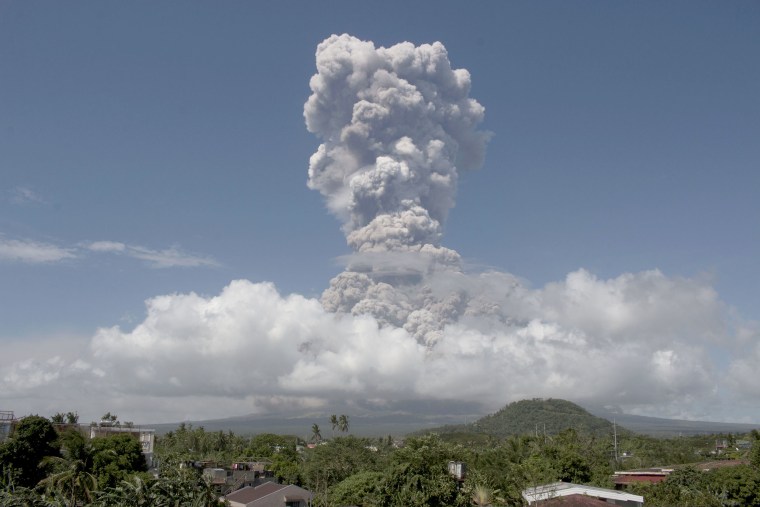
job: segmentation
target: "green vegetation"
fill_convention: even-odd
[[[129,434],[119,433],[90,440],[85,438],[79,430],[70,426],[57,433],[50,420],[37,416],[28,416],[19,422],[9,440],[0,445],[0,506],[9,507],[60,506],[64,507],[149,506],[186,506],[207,507],[221,505],[216,494],[195,471],[179,468],[180,462],[167,457],[162,464],[161,474],[157,479],[147,473],[146,463],[138,440]],[[63,424],[71,424],[72,417],[64,416]],[[60,414],[56,414],[55,419],[60,420]]]
[[[524,400],[511,403],[495,413],[484,417],[469,425],[452,425],[430,430],[442,434],[459,434],[460,438],[477,438],[476,435],[486,435],[501,438],[517,435],[533,434],[538,435],[555,435],[569,428],[583,434],[592,434],[597,436],[610,435],[613,430],[613,423],[605,419],[594,416],[581,407],[569,401],[558,399],[538,399]],[[618,427],[618,432],[631,433],[627,430]]]
[[[606,434],[582,409],[561,400],[533,400],[510,405],[483,420],[478,432],[452,431],[410,437],[401,445],[391,437],[371,439],[349,435],[315,439],[311,446],[298,437],[266,433],[247,438],[230,432],[210,432],[184,424],[156,441],[155,452],[161,463],[158,478],[147,473],[137,440],[124,433],[89,440],[70,426],[58,433],[46,418],[32,416],[24,419],[8,441],[0,445],[0,506],[54,506],[103,507],[110,505],[141,506],[219,506],[218,496],[196,468],[181,465],[201,460],[213,467],[244,460],[267,460],[279,481],[296,484],[314,492],[314,507],[355,506],[391,507],[523,505],[522,489],[561,480],[612,488],[612,473],[617,470],[681,464],[663,483],[631,486],[632,492],[643,495],[648,506],[760,506],[760,434],[695,436],[683,438],[659,439],[623,431],[617,434],[617,450],[609,421]],[[744,464],[704,472],[688,463],[740,457]],[[459,483],[447,469],[450,461],[466,463],[466,477]],[[347,432],[348,415],[343,426],[337,414],[328,421],[343,433]],[[520,434],[499,435],[520,426],[527,430]],[[536,431],[537,418],[546,420],[547,429]],[[559,430],[561,417],[567,417],[567,426]],[[716,444],[721,445],[721,454],[715,454]],[[315,430],[305,425],[304,433]]]

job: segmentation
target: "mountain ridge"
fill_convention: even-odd
[[[252,414],[207,420],[197,420],[146,425],[156,429],[159,434],[174,430],[182,423],[202,426],[209,431],[232,431],[239,434],[274,433],[302,435],[310,435],[312,424],[318,424],[325,430],[330,428],[329,419],[331,413],[345,413],[350,417],[350,433],[360,436],[380,436],[393,435],[398,436],[414,433],[424,433],[447,427],[457,427],[461,430],[470,431],[475,423],[466,421],[486,419],[506,409],[510,404],[495,412],[480,417],[476,414],[437,414],[433,413],[415,414],[408,411],[381,411],[355,416],[347,408],[327,413],[292,414],[288,416]],[[718,433],[745,433],[760,427],[760,423],[733,423],[671,419],[627,414],[592,405],[584,406],[565,400],[548,398],[558,402],[571,404],[592,416],[606,420],[607,432],[613,423],[634,432],[659,437],[668,437]],[[543,432],[545,419],[527,423],[526,433]],[[563,405],[571,415],[578,409]],[[605,427],[602,423],[597,422],[599,431]],[[553,427],[547,425],[547,434]],[[532,400],[519,400],[515,404]],[[533,400],[545,400],[540,397]],[[574,427],[570,424],[564,427]]]

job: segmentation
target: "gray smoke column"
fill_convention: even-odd
[[[452,69],[445,46],[438,42],[416,46],[407,42],[385,48],[345,35],[334,35],[319,44],[316,54],[317,72],[310,81],[312,93],[303,109],[307,127],[323,141],[310,160],[308,185],[324,194],[329,210],[342,221],[348,244],[355,252],[347,270],[332,281],[321,302],[330,311],[373,314],[381,324],[403,326],[423,342],[435,341],[428,332],[432,321],[439,330],[444,320],[435,309],[462,305],[462,295],[455,291],[437,294],[435,289],[422,283],[433,270],[458,270],[459,254],[440,246],[443,223],[454,204],[459,170],[475,169],[482,164],[489,133],[476,130],[483,119],[485,109],[469,95],[471,83],[468,70]]]
[[[438,42],[417,47],[408,42],[385,48],[375,48],[374,44],[345,35],[330,37],[319,45],[316,54],[317,72],[309,83],[313,92],[305,105],[306,127],[324,141],[309,162],[309,186],[325,195],[329,209],[343,221],[349,245],[357,252],[395,251],[419,251],[426,245],[439,246],[442,222],[455,202],[458,169],[472,169],[482,164],[488,134],[475,129],[484,116],[484,108],[469,96],[471,75],[464,69],[452,69],[444,46]]]

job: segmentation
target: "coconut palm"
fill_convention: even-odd
[[[337,415],[333,414],[330,417],[330,421],[332,428],[332,435],[334,439],[334,434],[335,430],[339,425],[339,423]]]
[[[134,475],[129,478],[121,481],[115,488],[111,488],[101,500],[105,500],[104,505],[108,505],[151,506],[155,504],[154,497],[150,488],[139,475]]]
[[[498,490],[494,490],[483,485],[476,485],[472,493],[471,499],[473,505],[481,507],[489,507],[495,504],[501,504],[505,500],[495,495],[500,491]]]
[[[320,429],[318,425],[319,424],[314,423],[312,426],[312,440],[316,442],[322,441],[322,437]]]
[[[343,414],[339,416],[338,423],[338,427],[341,432],[348,432],[349,426],[349,419],[347,415]]]
[[[89,472],[86,461],[72,456],[64,457],[49,456],[44,459],[43,463],[53,465],[58,471],[49,475],[39,483],[50,494],[57,492],[70,501],[70,505],[75,505],[80,501],[92,501],[92,491],[97,490],[97,478]]]

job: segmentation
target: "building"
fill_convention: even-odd
[[[629,484],[644,483],[659,483],[664,481],[676,469],[687,467],[692,467],[698,470],[705,472],[719,468],[731,467],[750,463],[745,459],[737,460],[719,460],[687,464],[682,464],[665,467],[655,467],[622,471],[615,471],[612,477],[616,489],[620,490],[626,488]]]
[[[647,469],[642,469],[623,471],[615,471],[612,478],[616,489],[620,490],[626,488],[629,484],[644,483],[656,484],[665,481],[673,470],[672,468],[649,468]]]
[[[231,507],[310,507],[313,496],[311,492],[307,490],[294,485],[285,485],[272,482],[268,482],[255,487],[245,487],[225,496]]]
[[[118,434],[128,434],[134,437],[140,442],[143,455],[149,468],[152,466],[155,441],[155,430],[143,428],[135,426],[131,427],[102,424],[93,424],[88,428],[90,428],[89,438],[92,439],[98,437],[106,437]]]
[[[12,432],[13,427],[16,422],[16,420],[14,416],[14,412],[10,411],[0,411],[0,444],[4,441],[9,437]]]
[[[529,505],[537,505],[543,507],[580,507],[607,506],[614,505],[626,507],[641,507],[645,504],[642,496],[609,489],[563,482],[558,482],[526,489],[522,491],[522,496]]]
[[[224,495],[245,487],[254,487],[266,482],[272,482],[276,480],[274,474],[271,470],[271,461],[250,460],[236,461],[230,468],[210,467],[203,467],[203,475],[206,479],[214,488],[217,493]]]

